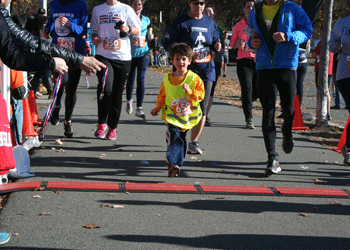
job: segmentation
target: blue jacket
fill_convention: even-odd
[[[313,31],[311,22],[305,11],[295,3],[284,0],[282,0],[282,4],[281,8],[276,15],[279,15],[277,30],[277,32],[285,32],[287,41],[285,42],[275,44],[274,53],[271,53],[267,44],[266,37],[266,32],[262,32],[259,28],[258,23],[259,18],[256,17],[257,10],[261,10],[263,2],[256,4],[254,9],[251,12],[249,18],[249,27],[254,30],[262,41],[262,47],[256,50],[256,70],[282,68],[287,69],[297,69],[298,65],[299,45],[305,42],[311,38]],[[255,49],[250,44],[252,37],[249,38],[248,45],[251,49]]]

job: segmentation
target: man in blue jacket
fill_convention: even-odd
[[[256,51],[256,66],[258,77],[258,87],[259,97],[263,110],[262,128],[266,150],[268,154],[268,161],[265,176],[281,172],[275,149],[276,129],[274,120],[275,116],[275,106],[277,95],[277,91],[279,91],[284,121],[281,127],[283,138],[282,147],[284,152],[288,154],[292,152],[294,144],[292,134],[292,128],[294,116],[294,111],[293,107],[296,90],[296,70],[298,66],[298,61],[299,45],[311,38],[312,34],[312,24],[309,18],[303,9],[295,3],[284,0],[265,0],[256,4],[249,17],[249,26],[251,29],[251,36],[247,45]]]

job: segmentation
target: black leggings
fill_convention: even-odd
[[[105,70],[102,70],[97,73],[98,80],[99,82],[97,90],[98,117],[98,123],[101,124],[107,123],[108,127],[112,129],[117,128],[120,116],[122,105],[122,97],[124,89],[124,85],[130,70],[131,65],[131,61],[123,61],[108,59],[100,55],[96,55],[96,59],[103,63],[107,65],[109,72],[106,81],[103,98],[100,101],[100,96],[102,89],[102,79],[105,73]]]
[[[263,111],[262,127],[265,145],[268,156],[269,159],[276,156],[275,148],[276,130],[274,118],[275,118],[275,107],[277,96],[277,91],[279,91],[284,122],[283,131],[286,136],[291,136],[294,116],[294,99],[296,92],[296,70],[284,69],[266,69],[266,70],[257,70],[258,78],[258,92]]]
[[[241,87],[241,92],[243,111],[245,116],[245,120],[251,119],[253,117],[252,114],[252,102],[257,99],[257,79],[256,68],[255,64],[254,59],[241,59],[237,60],[237,73],[238,77]]]
[[[336,85],[337,85],[342,96],[345,102],[347,108],[350,114],[350,78],[343,78],[345,79],[338,80],[336,81]],[[349,149],[350,147],[350,125],[347,128],[346,145]]]
[[[72,115],[76,102],[77,98],[76,96],[76,92],[80,79],[81,73],[81,69],[79,68],[74,70],[69,70],[68,73],[64,74],[62,78],[62,81],[60,89],[57,95],[56,105],[60,110],[61,102],[61,98],[63,94],[64,88],[66,93],[65,102],[65,120],[70,122]],[[56,80],[58,75],[56,72],[54,75]]]

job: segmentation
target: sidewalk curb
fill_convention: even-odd
[[[205,194],[222,195],[246,195],[269,196],[315,197],[322,198],[350,198],[350,189],[343,189],[312,188],[290,187],[276,187],[254,186],[235,186],[213,185],[172,184],[137,183],[113,183],[91,182],[72,182],[50,181],[46,182],[38,181],[34,181],[30,182],[19,182],[0,185],[0,194],[4,194],[19,191],[53,191],[57,190],[64,191],[111,191],[123,193],[127,192],[144,193],[163,193],[186,194],[196,194],[201,195]]]

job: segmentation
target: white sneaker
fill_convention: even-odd
[[[145,114],[142,108],[137,108],[136,111],[135,116],[145,119]]]
[[[39,92],[36,92],[35,95],[36,98],[38,98],[42,96],[43,95]]]
[[[281,172],[281,167],[279,167],[279,163],[277,159],[275,158],[271,158],[273,159],[269,159],[268,162],[267,167],[265,171],[265,176],[267,177],[273,174],[277,174]]]
[[[202,155],[202,153],[203,153],[201,149],[198,145],[198,142],[196,141],[190,141],[189,143],[189,147],[187,153],[190,154],[198,154]]]
[[[126,112],[127,114],[131,114],[133,111],[132,104],[132,100],[128,101],[126,103]]]

